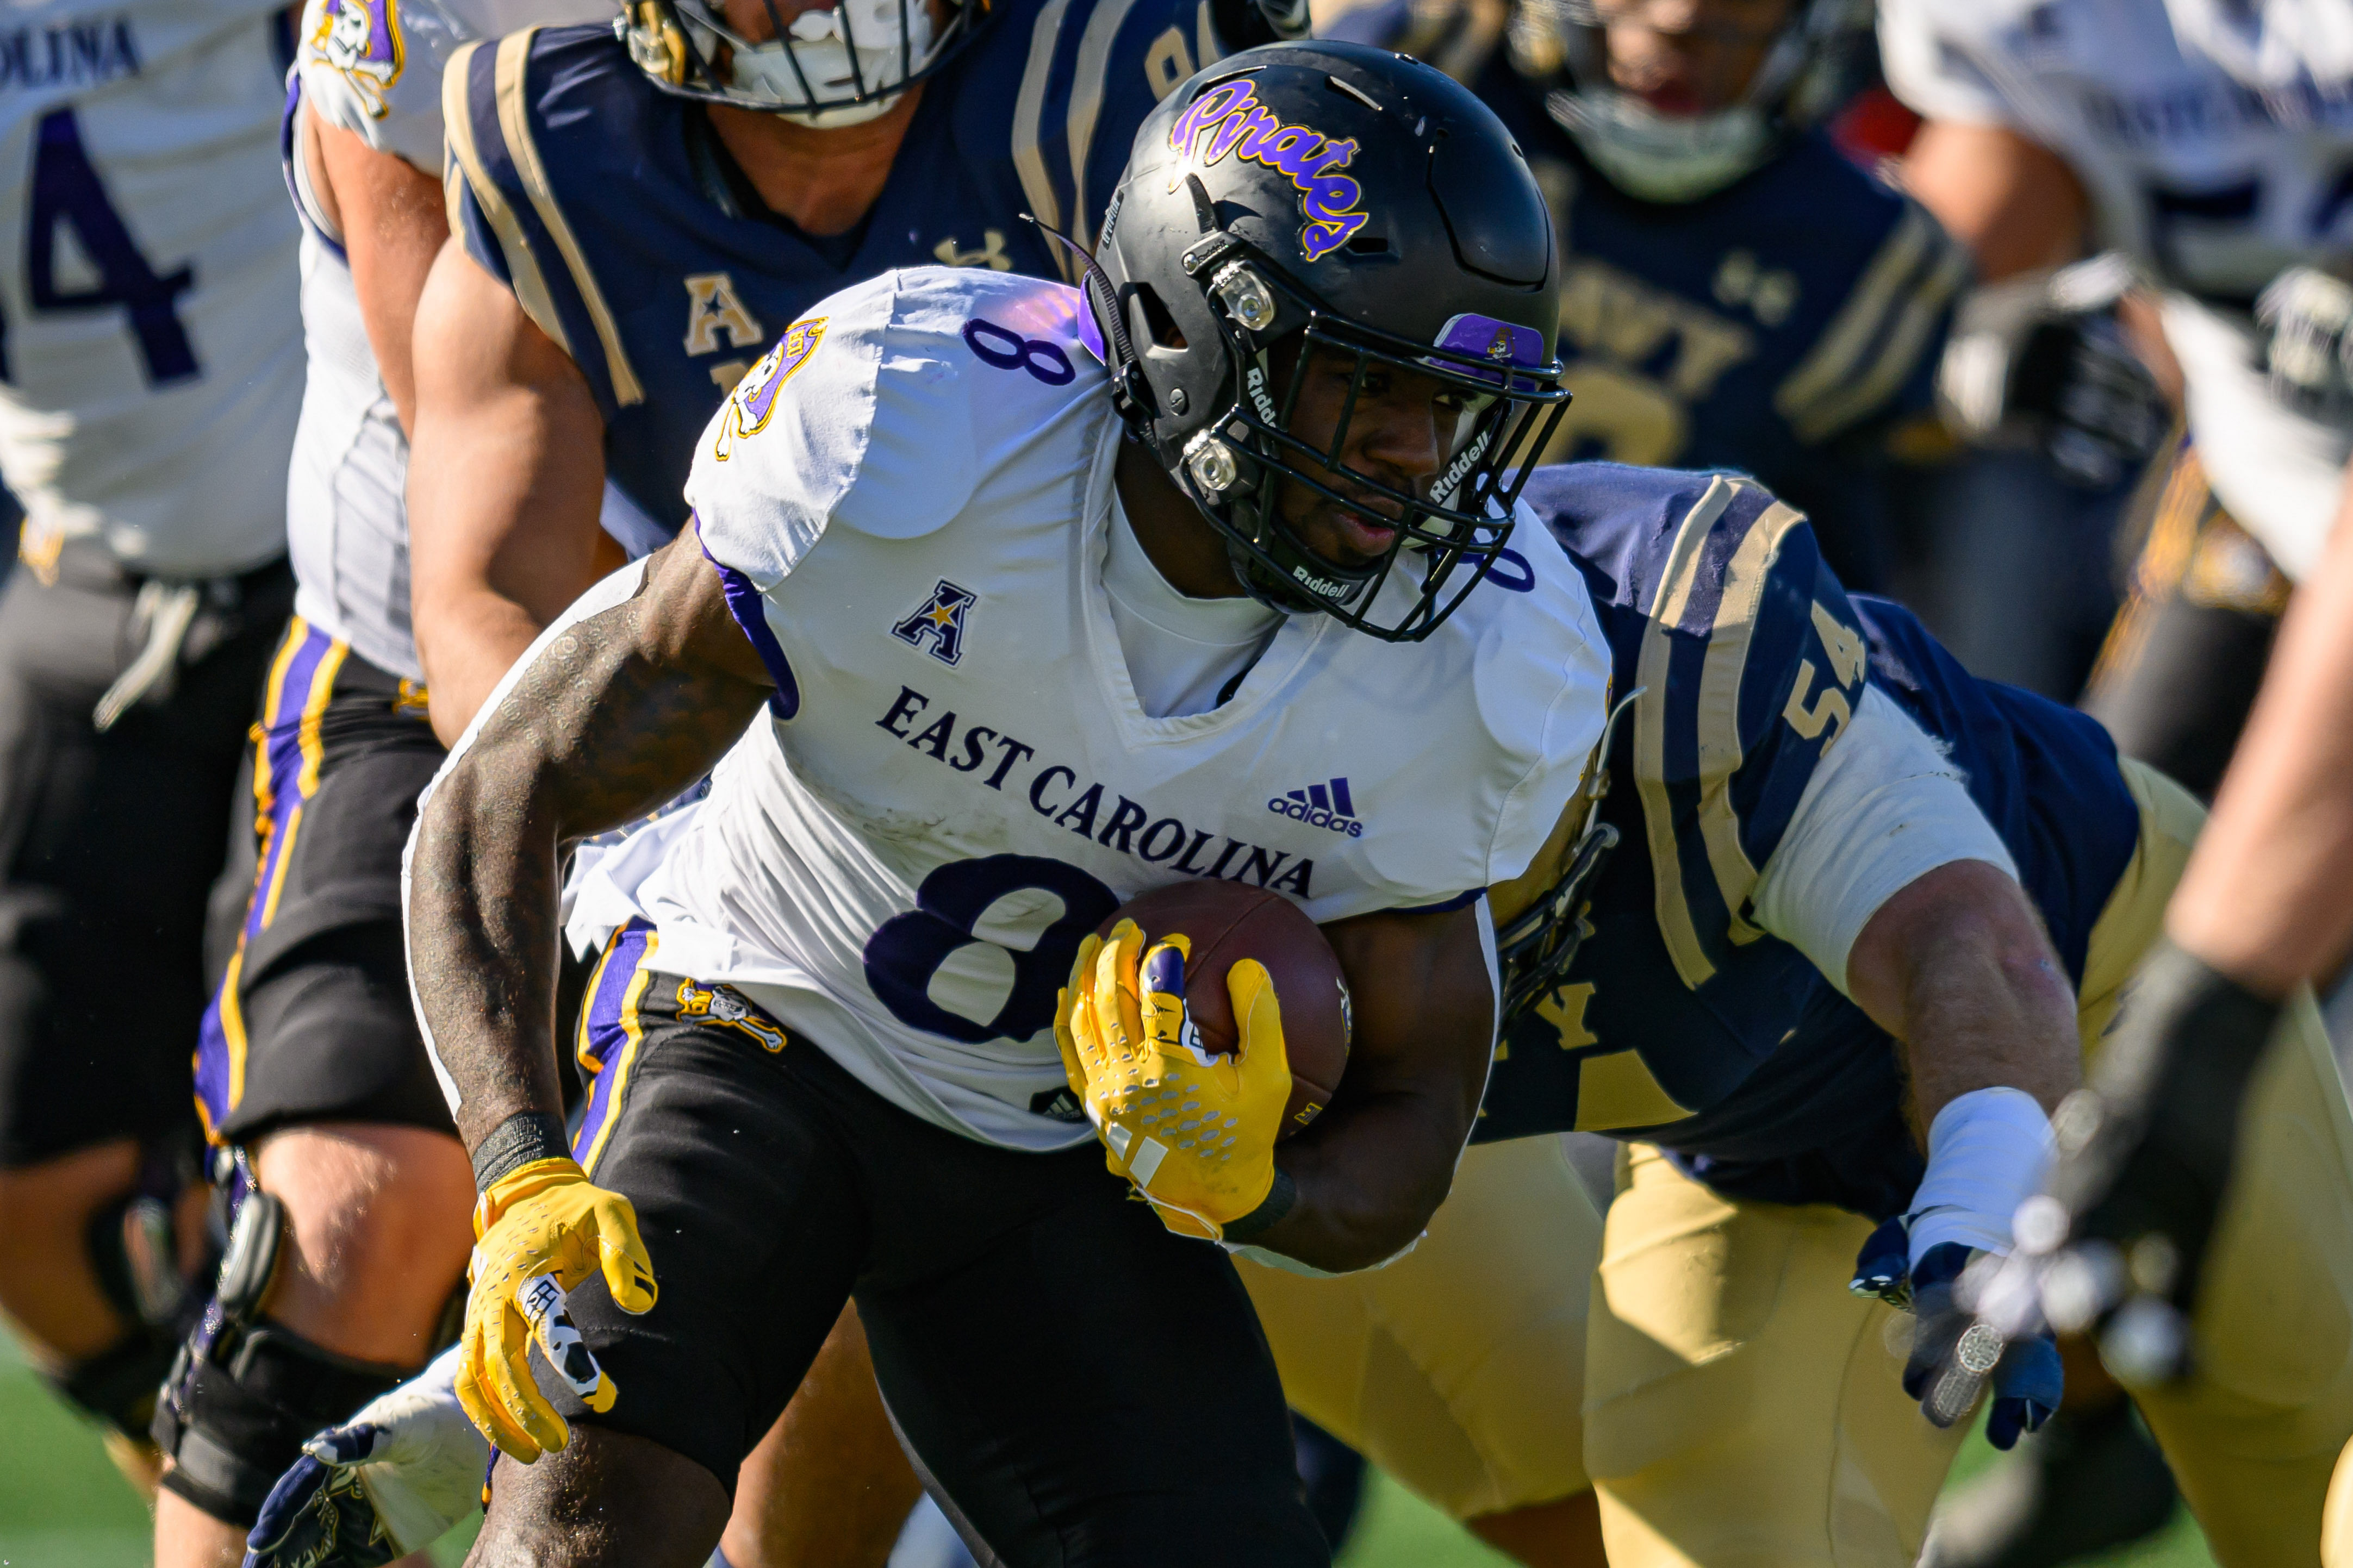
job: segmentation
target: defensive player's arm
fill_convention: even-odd
[[[408,493],[414,630],[429,689],[432,725],[445,743],[455,743],[490,692],[545,625],[622,559],[598,523],[603,485],[603,419],[586,378],[566,353],[529,319],[512,292],[451,240],[443,246],[424,289],[415,321],[416,407]]]
[[[411,335],[426,280],[448,230],[439,180],[395,153],[372,149],[357,133],[321,120],[305,103],[302,118],[306,161],[319,202],[342,236],[370,347],[404,431],[414,434],[416,407]]]
[[[726,606],[721,580],[691,533],[648,558],[638,593],[554,637],[521,671],[439,779],[421,813],[411,858],[408,921],[412,981],[435,1053],[460,1094],[455,1119],[470,1150],[507,1119],[527,1110],[562,1118],[553,1041],[561,857],[573,842],[642,816],[706,773],[743,731],[775,685]]]
[[[2055,153],[2001,125],[1932,120],[1921,128],[1904,161],[1904,185],[1975,256],[1980,281],[1990,283],[2025,271],[2064,265],[2083,254],[2088,201],[2073,172]]]
[[[1439,913],[1368,915],[1324,927],[1351,987],[1355,1031],[1347,1068],[1332,1103],[1312,1126],[1277,1149],[1277,1165],[1295,1183],[1297,1200],[1284,1217],[1253,1238],[1254,1244],[1331,1272],[1365,1268],[1393,1256],[1413,1242],[1446,1195],[1483,1091],[1493,1045],[1496,999],[1480,936],[1475,907]]]
[[[2032,1095],[2047,1114],[2080,1082],[2080,1057],[2073,992],[2025,891],[2008,871],[1982,860],[1962,858],[1929,870],[1898,890],[1871,917],[1849,953],[1846,978],[1851,997],[1903,1046],[1917,1125],[1924,1132],[1947,1103],[1978,1089],[2014,1088]]]

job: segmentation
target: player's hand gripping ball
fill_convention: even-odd
[[[1070,1082],[1106,1147],[1108,1168],[1132,1183],[1174,1232],[1211,1240],[1265,1201],[1274,1182],[1273,1145],[1308,1124],[1329,1100],[1345,1063],[1349,1027],[1347,993],[1332,949],[1304,914],[1276,894],[1206,881],[1166,888],[1131,902],[1082,944],[1058,1009],[1056,1032]]]
[[[657,1297],[652,1268],[628,1198],[593,1185],[578,1164],[568,1158],[533,1161],[493,1183],[479,1198],[473,1219],[476,1236],[456,1393],[468,1416],[499,1449],[525,1465],[568,1443],[568,1426],[540,1394],[527,1362],[528,1346],[535,1337],[553,1365],[593,1411],[610,1410],[617,1392],[611,1379],[598,1369],[564,1311],[563,1294],[601,1271],[616,1305],[634,1314],[650,1310]]]

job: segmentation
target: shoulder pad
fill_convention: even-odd
[[[890,273],[830,297],[790,328],[723,402],[699,442],[687,489],[707,551],[766,590],[786,577],[830,525],[888,540],[921,537],[944,525],[997,479],[1018,486],[1025,458],[1068,435],[1071,405],[1103,394],[1106,377],[1085,342],[1091,325],[1074,289],[978,268],[927,268]]]
[[[1861,696],[1869,664],[1859,616],[1826,565],[1804,517],[1746,478],[1589,464],[1541,470],[1527,489],[1534,506],[1616,615],[1617,690],[1639,694],[1630,723],[1630,773],[1641,797],[1657,890],[1660,926],[1683,982],[1696,988],[1721,966],[1731,949],[1764,934],[1746,917],[1759,868],[1778,845],[1816,763],[1843,731]]]

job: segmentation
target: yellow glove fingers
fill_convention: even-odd
[[[465,1331],[465,1348],[454,1383],[456,1394],[470,1420],[499,1450],[524,1464],[533,1463],[543,1451],[531,1436],[512,1419],[498,1400],[483,1388],[475,1370],[486,1364],[482,1322],[470,1312]]]
[[[651,1260],[639,1235],[633,1206],[628,1198],[617,1193],[602,1192],[588,1212],[595,1229],[598,1265],[616,1306],[634,1315],[651,1310],[659,1294]]]
[[[1080,943],[1067,984],[1058,998],[1056,1026],[1058,1046],[1065,1046],[1080,1065],[1071,1079],[1073,1091],[1083,1096],[1087,1081],[1101,1072],[1103,1053],[1089,1005],[1094,966],[1103,944],[1100,939],[1090,933]],[[1071,1058],[1066,1054],[1066,1072]]]
[[[481,1325],[481,1355],[475,1373],[479,1384],[487,1379],[483,1393],[522,1428],[540,1450],[559,1451],[568,1443],[568,1426],[540,1394],[528,1366],[529,1328],[504,1292],[512,1286],[505,1284],[496,1303],[487,1303]]]
[[[1270,973],[1257,960],[1242,959],[1229,968],[1227,978],[1229,999],[1237,1024],[1242,1076],[1263,1082],[1263,1076],[1280,1075],[1286,1082],[1290,1077],[1279,1002]]]
[[[1134,1065],[1129,1058],[1141,1044],[1140,1020],[1136,1017],[1132,974],[1142,931],[1132,921],[1120,921],[1097,955],[1090,994],[1099,1040],[1108,1054],[1106,1068],[1115,1073],[1122,1068]]]

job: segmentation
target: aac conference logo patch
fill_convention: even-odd
[[[967,613],[977,598],[974,593],[943,578],[929,597],[912,613],[891,627],[892,635],[910,646],[922,648],[944,664],[954,666],[961,660]]]
[[[716,460],[729,461],[734,442],[757,434],[772,417],[782,387],[815,353],[822,342],[829,318],[808,318],[791,325],[777,344],[745,375],[728,398],[712,452]]]

